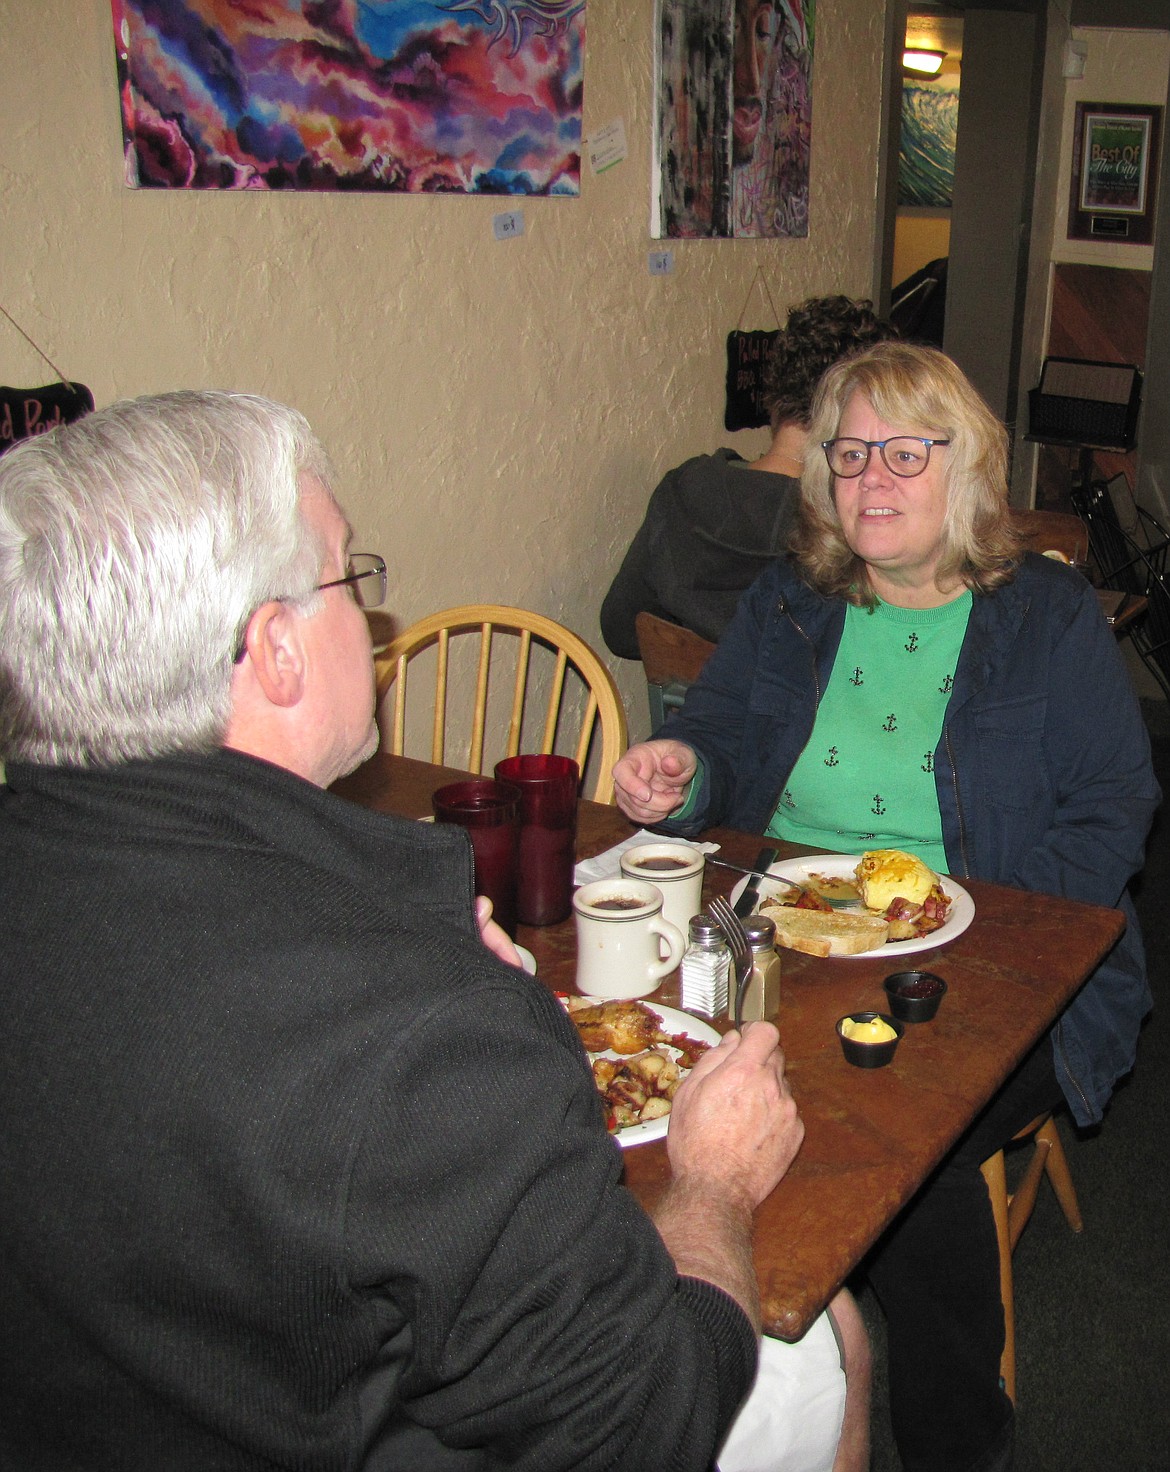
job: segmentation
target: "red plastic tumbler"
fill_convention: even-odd
[[[436,791],[431,798],[436,821],[454,823],[466,829],[473,848],[476,892],[485,895],[492,901],[494,918],[511,937],[515,935],[521,793],[517,788],[489,778],[480,778],[449,785]]]
[[[517,912],[520,922],[538,927],[558,923],[571,915],[577,819],[577,803],[580,778],[578,764],[574,759],[547,753],[514,756],[496,764],[496,778],[519,789],[521,795],[517,895]]]

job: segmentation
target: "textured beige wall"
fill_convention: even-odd
[[[391,566],[391,609],[404,623],[439,606],[479,600],[522,603],[561,620],[600,646],[596,610],[660,473],[684,457],[729,440],[750,455],[762,448],[761,431],[728,437],[722,429],[725,333],[737,324],[756,265],[762,266],[778,309],[814,293],[871,294],[885,0],[820,0],[817,10],[810,238],[796,242],[674,242],[674,275],[648,277],[653,0],[588,0],[585,129],[624,119],[629,160],[596,178],[585,172],[581,199],[526,201],[524,238],[495,243],[490,219],[506,202],[457,197],[137,191],[125,189],[108,0],[0,0],[0,186],[1,302],[67,374],[89,384],[99,402],[175,387],[221,387],[262,392],[300,407],[332,452],[359,546],[381,549]],[[0,380],[31,387],[53,376],[1,319]],[[646,722],[640,667],[614,660],[636,734]],[[772,326],[758,287],[743,325]]]

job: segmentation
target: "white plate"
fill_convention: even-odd
[[[535,977],[537,970],[537,965],[536,960],[532,952],[523,946],[514,943],[523,968],[530,975]]]
[[[937,930],[916,939],[886,942],[881,948],[881,955],[909,955],[946,945],[957,938],[970,926],[975,914],[974,903],[967,891],[948,876],[942,875],[940,879],[941,887],[951,902],[947,922]],[[799,883],[806,883],[813,873],[835,878],[853,878],[862,855],[827,854],[782,861],[771,865],[768,872]],[[783,886],[771,885],[764,879],[760,885],[761,898],[778,897],[783,891]],[[737,883],[731,892],[733,906],[748,882],[746,878]],[[858,954],[858,958],[877,954],[875,948]],[[847,956],[832,959],[852,959]]]
[[[681,1034],[717,1047],[722,1037],[713,1027],[689,1014],[651,1002],[645,1003],[661,1019],[664,1031],[674,1035]],[[667,1115],[619,1130],[612,1136],[624,1149],[666,1137],[670,1117]],[[623,1056],[608,1050],[601,1053],[589,1054],[590,1059],[595,1057],[618,1058]],[[583,999],[599,1005],[608,999],[589,996]],[[678,1050],[664,1046],[677,1058]]]

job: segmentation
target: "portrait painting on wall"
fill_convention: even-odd
[[[657,0],[656,121],[651,232],[658,238],[714,237],[719,238],[800,237],[807,235],[811,138],[811,82],[814,36],[814,0]]]
[[[915,81],[904,84],[898,183],[898,206],[903,207],[951,208],[953,195],[959,99],[959,81],[957,77]]]
[[[158,188],[353,190],[519,195],[578,195],[580,179],[585,0],[254,0],[112,0],[121,95],[127,184]]]

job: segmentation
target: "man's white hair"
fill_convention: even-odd
[[[123,401],[17,446],[0,458],[0,758],[56,765],[100,766],[173,753],[212,750],[221,743],[229,716],[233,661],[251,613],[269,598],[284,597],[311,611],[325,551],[300,514],[301,475],[329,482],[328,459],[305,419],[297,411],[256,396],[190,390]]]

